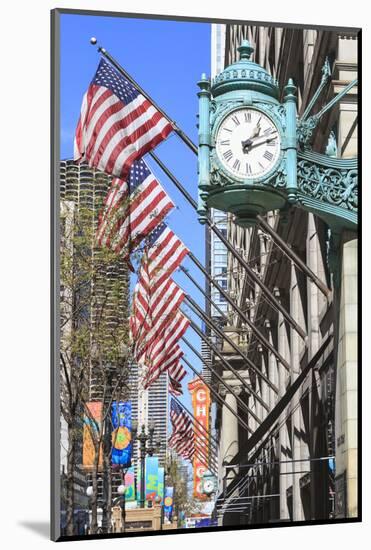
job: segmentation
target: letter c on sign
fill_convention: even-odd
[[[207,398],[205,390],[201,389],[197,391],[197,399],[199,402],[203,402],[206,401],[206,397]]]

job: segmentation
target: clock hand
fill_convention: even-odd
[[[246,139],[244,140],[246,141],[241,141],[242,148],[242,152],[247,153],[246,149],[250,146],[253,141],[254,137],[259,136],[260,130],[260,126],[259,121],[255,127],[254,127],[252,133],[251,131],[251,136]]]
[[[260,129],[260,125],[258,122],[256,126],[255,126],[249,139],[255,138],[254,137],[259,135],[260,131],[261,127]]]
[[[271,135],[266,137],[262,137],[251,140],[250,141],[249,145],[248,143],[248,148],[247,152],[249,152],[252,148],[260,145],[267,142],[271,141],[276,138],[276,131],[275,133]]]
[[[256,126],[253,129],[251,134],[249,138],[245,139],[247,140],[241,142],[243,152],[246,153],[248,152],[248,149],[253,141],[253,138],[259,135],[261,127],[260,126],[259,121]]]

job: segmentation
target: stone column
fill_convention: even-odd
[[[238,440],[238,422],[236,418],[225,405],[222,410],[223,426],[223,461],[230,461],[235,456],[239,449]],[[237,413],[237,401],[235,396],[231,393],[226,392],[225,399],[225,403]]]
[[[320,378],[317,369],[311,369],[308,378],[307,386],[309,391],[309,431],[308,435],[310,455],[312,460],[310,464],[311,477],[310,484],[310,503],[311,515],[310,519],[318,519],[324,517],[324,507],[323,500],[326,496],[325,489],[327,485],[323,475],[329,464],[319,463],[315,459],[320,458],[316,453],[319,436],[319,426],[317,417],[320,397],[317,394],[317,387],[320,396],[321,395],[320,384]],[[326,306],[326,298],[319,290],[313,281],[308,276],[307,282],[308,339],[308,359],[310,360],[315,354],[320,346],[321,340],[319,321],[321,314]],[[321,280],[325,282],[325,275],[323,259],[315,222],[314,215],[310,213],[308,215],[308,225],[306,249],[306,262],[308,266]]]
[[[238,423],[237,419],[227,407],[223,403],[222,410],[222,418],[221,441],[220,447],[221,451],[222,478],[226,478],[226,485],[227,487],[234,477],[231,470],[226,468],[224,465],[232,460],[239,450],[238,435]],[[237,414],[237,401],[235,395],[227,390],[226,388],[222,387],[219,392],[224,398],[226,404]]]
[[[289,519],[289,511],[287,501],[287,489],[292,484],[291,465],[286,462],[289,459],[287,451],[290,447],[290,440],[285,420],[288,411],[287,407],[280,416],[279,421],[279,449],[280,471],[279,481],[280,491],[280,519],[285,520]],[[279,312],[277,328],[278,334],[278,352],[287,360],[289,356],[288,327],[285,320],[281,312]],[[286,390],[286,383],[288,376],[286,369],[279,362],[278,367],[278,380],[279,394],[278,399],[281,399]],[[279,298],[280,294],[278,289],[275,289],[274,294],[276,298]]]
[[[267,383],[261,378],[258,382],[259,386],[261,389],[261,397],[264,402],[269,406],[269,387]],[[268,370],[266,365],[266,361],[264,351],[262,346],[258,344],[258,350],[260,357],[261,370],[264,375],[268,376]],[[268,415],[268,411],[261,405],[261,415],[260,417],[262,421]]]
[[[357,467],[358,453],[357,431],[358,421],[357,408],[358,404],[357,355],[357,249],[358,243],[356,238],[344,243],[342,252],[341,271],[341,282],[339,312],[338,348],[336,382],[335,433],[336,457],[336,481],[337,517],[356,517],[358,513],[357,481],[358,477]],[[345,511],[340,504],[346,502]]]
[[[272,352],[268,351],[268,370],[267,374],[270,381],[274,383],[278,388],[278,362]],[[271,450],[268,456],[270,461],[280,461],[279,437],[275,437],[274,452]],[[273,409],[279,397],[272,388],[269,387],[268,394],[268,403],[270,411]],[[270,488],[271,493],[275,492],[276,476],[278,472],[279,476],[279,468],[273,467],[271,465]],[[267,331],[267,336],[270,343],[274,348],[276,343],[274,343],[271,324],[269,320],[265,320],[265,327]],[[272,498],[270,501],[270,517],[273,519],[277,519],[276,504],[276,498]]]
[[[304,429],[304,424],[300,404],[301,390],[296,392],[291,401],[291,405],[292,415],[291,414],[292,428],[291,438],[292,444],[292,462],[293,482],[292,486],[293,506],[293,521],[301,521],[305,519],[300,487],[300,471],[309,470],[309,464],[302,459],[308,458],[308,450],[302,439],[301,434]],[[291,270],[291,286],[290,307],[292,317],[302,326],[304,326],[304,315],[296,269],[295,265],[292,261]],[[300,359],[304,346],[303,341],[293,328],[291,328],[291,382],[294,382],[300,373]]]
[[[239,450],[239,425],[237,417],[223,404],[222,411],[222,422],[220,440],[221,464],[231,461],[238,452]],[[234,390],[230,392],[223,386],[221,386],[219,392],[224,398],[227,405],[238,415],[238,406],[236,396],[241,394],[243,390],[241,383],[230,371],[223,371],[223,380]],[[248,381],[248,373],[240,373],[244,378]],[[233,479],[232,475],[229,476],[227,484]],[[222,475],[225,475],[226,471],[222,467]]]
[[[268,379],[278,387],[278,362],[274,354],[269,351],[268,354]],[[268,404],[271,411],[275,405],[277,401],[277,395],[273,389],[269,387],[269,400]],[[267,330],[268,334],[268,340],[271,345],[275,348],[275,343],[274,343],[271,324],[269,320],[265,320],[265,326]]]

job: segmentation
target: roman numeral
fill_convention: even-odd
[[[276,143],[276,141],[275,140],[271,140],[267,142],[267,146],[273,147],[271,146],[275,147]]]
[[[266,129],[265,129],[263,133],[264,135],[268,135],[274,130],[272,129],[274,128],[270,127]]]
[[[240,164],[241,164],[239,160],[237,159],[236,159],[233,165],[233,169],[237,170],[238,172],[240,168]]]
[[[264,167],[262,163],[260,161],[259,163],[259,167],[260,165],[261,169],[264,169]]]
[[[228,162],[233,156],[233,154],[231,150],[229,149],[228,151],[224,152],[223,157],[224,155],[224,157]]]
[[[232,118],[233,122],[237,125],[236,126],[240,125],[240,122],[238,118],[236,117],[238,116],[232,116]]]
[[[230,140],[222,140],[220,143],[220,145],[230,145]]]
[[[245,122],[249,122],[250,124],[251,120],[251,112],[246,112],[244,113],[245,121]]]
[[[250,175],[252,174],[251,165],[248,163],[246,163],[246,172],[249,176]]]
[[[267,150],[267,152],[266,150],[263,156],[265,158],[269,161],[271,161],[273,158],[273,154]]]
[[[223,130],[228,132],[232,133],[232,130],[228,128],[224,127]]]

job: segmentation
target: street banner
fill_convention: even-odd
[[[135,474],[134,467],[129,467],[125,475],[125,485],[126,489],[125,496],[125,500],[129,502],[130,501],[135,501],[136,497],[135,484]]]
[[[193,461],[193,495],[196,500],[206,500],[209,498],[201,491],[202,478],[208,467],[205,457],[209,456],[209,444],[208,437],[210,425],[210,406],[211,402],[209,389],[201,379],[197,378],[188,383],[188,388],[191,394],[192,398],[193,414],[195,419],[194,426],[194,435],[196,448],[202,449],[202,457],[199,452],[195,454]]]
[[[146,501],[150,500],[154,501],[157,495],[158,487],[158,479],[159,461],[158,457],[148,456],[145,460],[145,495]]]
[[[99,437],[99,430],[101,429],[102,413],[102,402],[88,402],[87,407],[89,413],[84,415],[83,438],[83,466],[89,468],[94,467],[95,454],[94,437]],[[100,446],[99,457],[99,466],[102,466],[102,449]]]
[[[131,402],[118,402],[114,401],[112,404],[111,416],[113,429],[112,436],[112,454],[111,458],[112,464],[120,465],[124,467],[131,467],[132,447],[132,437],[131,433],[132,425],[132,406]]]
[[[164,469],[163,467],[159,467],[158,470],[158,482],[157,493],[158,495],[161,499],[161,504],[163,503],[164,495]]]
[[[170,522],[172,515],[173,507],[174,487],[167,487],[165,488],[164,499],[164,515]]]

